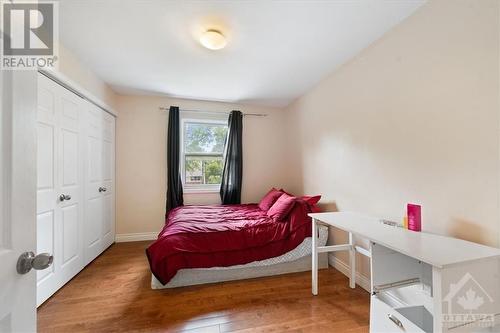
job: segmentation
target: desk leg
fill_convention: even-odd
[[[350,273],[349,282],[350,288],[355,288],[356,284],[355,280],[356,270],[356,252],[352,233],[349,233],[349,246],[350,244],[349,257]]]
[[[315,219],[312,219],[312,294],[317,296],[318,292],[318,243],[317,224]]]

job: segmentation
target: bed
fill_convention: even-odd
[[[311,219],[307,216],[312,207],[302,200],[296,200],[291,210],[283,220],[272,219],[256,204],[229,205],[186,206],[176,208],[169,213],[166,223],[157,240],[147,248],[146,252],[152,272],[152,280],[151,285],[153,289],[168,288],[257,277],[309,270],[311,269]],[[326,244],[328,232],[326,228],[320,228],[319,241],[322,245]],[[323,256],[320,260],[320,267],[327,267],[327,258]]]

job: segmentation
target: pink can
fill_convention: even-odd
[[[421,207],[420,205],[412,204],[407,204],[408,227],[409,230],[416,231],[421,231]]]

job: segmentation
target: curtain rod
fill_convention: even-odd
[[[217,115],[224,114],[229,115],[229,112],[224,111],[220,112],[214,111],[208,111],[189,109],[179,109],[179,111],[184,112],[196,112],[214,114],[219,114]],[[243,116],[249,116],[262,117],[266,117],[267,115],[268,114],[252,113],[243,113]],[[159,107],[160,111],[169,111],[169,107]]]

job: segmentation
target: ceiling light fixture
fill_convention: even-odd
[[[219,31],[217,30],[211,29],[206,31],[201,35],[200,39],[200,43],[205,47],[212,50],[217,50],[221,49],[225,47],[227,43],[225,36]]]

